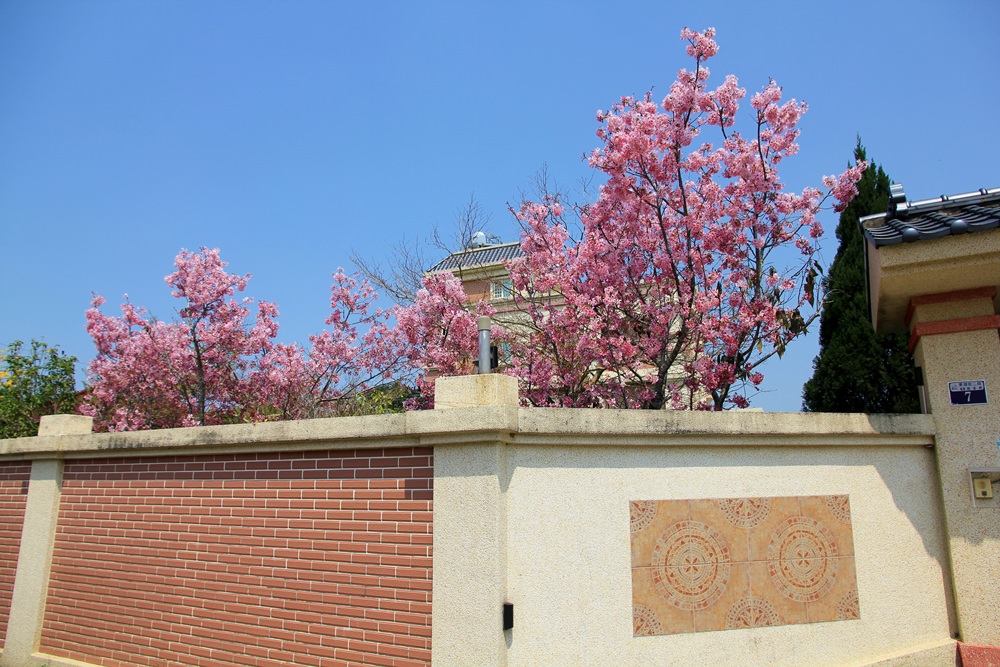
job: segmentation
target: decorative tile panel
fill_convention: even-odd
[[[860,614],[855,571],[849,496],[822,496],[630,501],[633,626],[635,636],[672,634],[858,619]]]

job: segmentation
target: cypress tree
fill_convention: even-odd
[[[814,375],[803,387],[803,410],[816,412],[904,413],[920,411],[914,378],[913,363],[905,334],[876,335],[869,320],[862,234],[857,223],[861,217],[886,211],[889,199],[890,179],[880,166],[871,163],[858,184],[858,195],[841,214],[836,231],[839,247],[825,280],[827,296],[820,322],[820,351],[813,363]],[[859,138],[855,151],[855,160],[866,160],[866,152]]]

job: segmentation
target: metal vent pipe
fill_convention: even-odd
[[[490,352],[491,344],[490,340],[491,318],[487,316],[478,317],[478,341],[479,345],[478,356],[478,374],[487,374],[492,372],[491,363],[491,356]]]

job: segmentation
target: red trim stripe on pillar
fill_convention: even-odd
[[[970,300],[980,298],[987,298],[992,299],[996,297],[997,291],[995,287],[990,286],[971,289],[920,295],[911,298],[909,302],[905,320],[906,327],[909,327],[915,310],[917,306],[938,303],[943,303]]]
[[[974,317],[926,322],[917,324],[913,329],[909,341],[909,349],[912,354],[921,337],[932,335],[994,329],[1000,329],[1000,315],[987,315]]]

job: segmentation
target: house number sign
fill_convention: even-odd
[[[974,381],[968,381],[948,382],[951,405],[971,405],[988,404],[986,389],[986,385],[984,380],[978,380]]]

